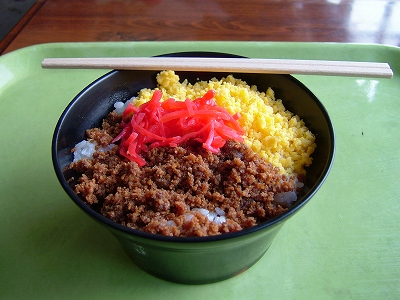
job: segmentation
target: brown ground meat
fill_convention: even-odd
[[[198,142],[191,142],[175,147],[158,147],[142,153],[147,165],[140,167],[134,162],[130,162],[118,154],[118,146],[107,152],[96,152],[91,159],[85,159],[72,163],[70,167],[81,174],[74,189],[87,203],[106,217],[125,226],[151,233],[172,236],[205,236],[237,231],[269,220],[289,209],[274,202],[274,194],[294,190],[296,186],[296,179],[279,173],[278,169],[261,158],[245,145],[229,140],[219,153],[213,154],[207,151]],[[119,131],[120,116],[112,112],[103,122],[102,127],[88,130],[86,136],[103,146],[109,144]],[[211,212],[220,209],[224,210],[226,221],[221,223],[210,221],[198,208],[206,209]]]

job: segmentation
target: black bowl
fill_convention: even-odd
[[[307,176],[304,189],[295,205],[287,212],[272,220],[242,231],[215,236],[182,238],[151,234],[128,228],[105,218],[87,205],[75,193],[70,179],[74,174],[68,167],[72,160],[71,150],[75,144],[84,139],[86,129],[99,126],[101,121],[113,107],[116,101],[125,101],[136,95],[141,88],[156,88],[156,71],[118,71],[114,70],[97,79],[75,97],[62,114],[55,128],[52,145],[52,155],[55,171],[63,188],[75,203],[87,214],[110,230],[121,243],[127,253],[137,265],[146,271],[161,278],[172,281],[191,284],[214,282],[231,277],[244,271],[260,259],[267,250],[284,222],[308,202],[322,185],[328,174],[333,163],[335,143],[333,126],[323,105],[311,91],[291,75],[263,74],[232,74],[237,78],[244,80],[250,85],[257,85],[259,90],[266,90],[269,86],[274,90],[276,98],[282,99],[283,103],[287,109],[300,116],[316,137],[317,147],[313,155],[313,163],[307,170]],[[200,80],[208,80],[213,77],[221,78],[233,73],[187,72],[175,72],[183,79],[193,82]],[[174,56],[231,57],[232,55],[216,53],[190,52],[167,55]]]

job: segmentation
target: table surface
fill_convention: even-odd
[[[38,0],[36,4],[20,23],[0,44],[0,52],[6,53],[30,45],[52,42],[132,41],[284,41],[309,42],[374,43],[400,46],[400,1],[388,0],[327,0],[323,1],[311,0],[280,0],[272,1],[250,0],[196,0],[192,1],[178,0],[143,0],[133,1],[111,0],[87,0],[83,2],[78,0]]]

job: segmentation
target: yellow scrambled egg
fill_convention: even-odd
[[[203,96],[208,90],[212,89],[216,91],[215,99],[218,105],[223,107],[233,114],[239,112],[241,116],[238,122],[246,132],[244,137],[245,143],[267,161],[280,168],[282,173],[291,174],[305,174],[306,172],[304,168],[312,163],[311,155],[316,147],[314,136],[299,117],[286,110],[281,100],[275,99],[274,92],[271,88],[264,92],[258,91],[256,86],[250,86],[245,82],[230,75],[220,80],[214,78],[208,82],[200,81],[192,85],[185,80],[181,83],[179,76],[172,71],[164,71],[159,73],[157,77],[158,87],[163,93],[164,100],[171,97],[178,100],[193,99]],[[134,105],[139,105],[151,99],[153,91],[149,89],[142,89]]]

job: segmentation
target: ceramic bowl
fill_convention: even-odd
[[[75,194],[70,182],[73,173],[67,168],[72,160],[71,148],[77,143],[85,138],[85,130],[100,125],[100,121],[113,109],[113,104],[117,101],[125,101],[135,95],[141,88],[156,88],[156,71],[118,71],[114,70],[93,82],[75,97],[62,114],[56,126],[52,143],[52,158],[56,174],[62,186],[71,199],[89,216],[110,230],[121,244],[126,252],[138,266],[147,272],[163,279],[175,282],[193,284],[209,283],[227,279],[243,272],[253,265],[263,256],[286,221],[304,206],[315,194],[326,178],[333,162],[335,142],[333,126],[327,112],[322,104],[312,92],[300,82],[290,75],[244,74],[234,74],[235,77],[245,80],[249,85],[257,85],[259,90],[265,90],[269,87],[274,89],[276,97],[282,99],[287,109],[300,116],[316,137],[317,148],[313,156],[313,163],[307,170],[307,177],[304,191],[300,194],[296,203],[289,211],[270,221],[242,231],[215,236],[178,238],[151,234],[128,228],[105,218],[87,205]],[[176,72],[181,78],[194,82],[199,79],[207,80],[213,77],[221,78],[228,73]],[[171,56],[230,56],[225,54],[213,53],[178,53]]]

